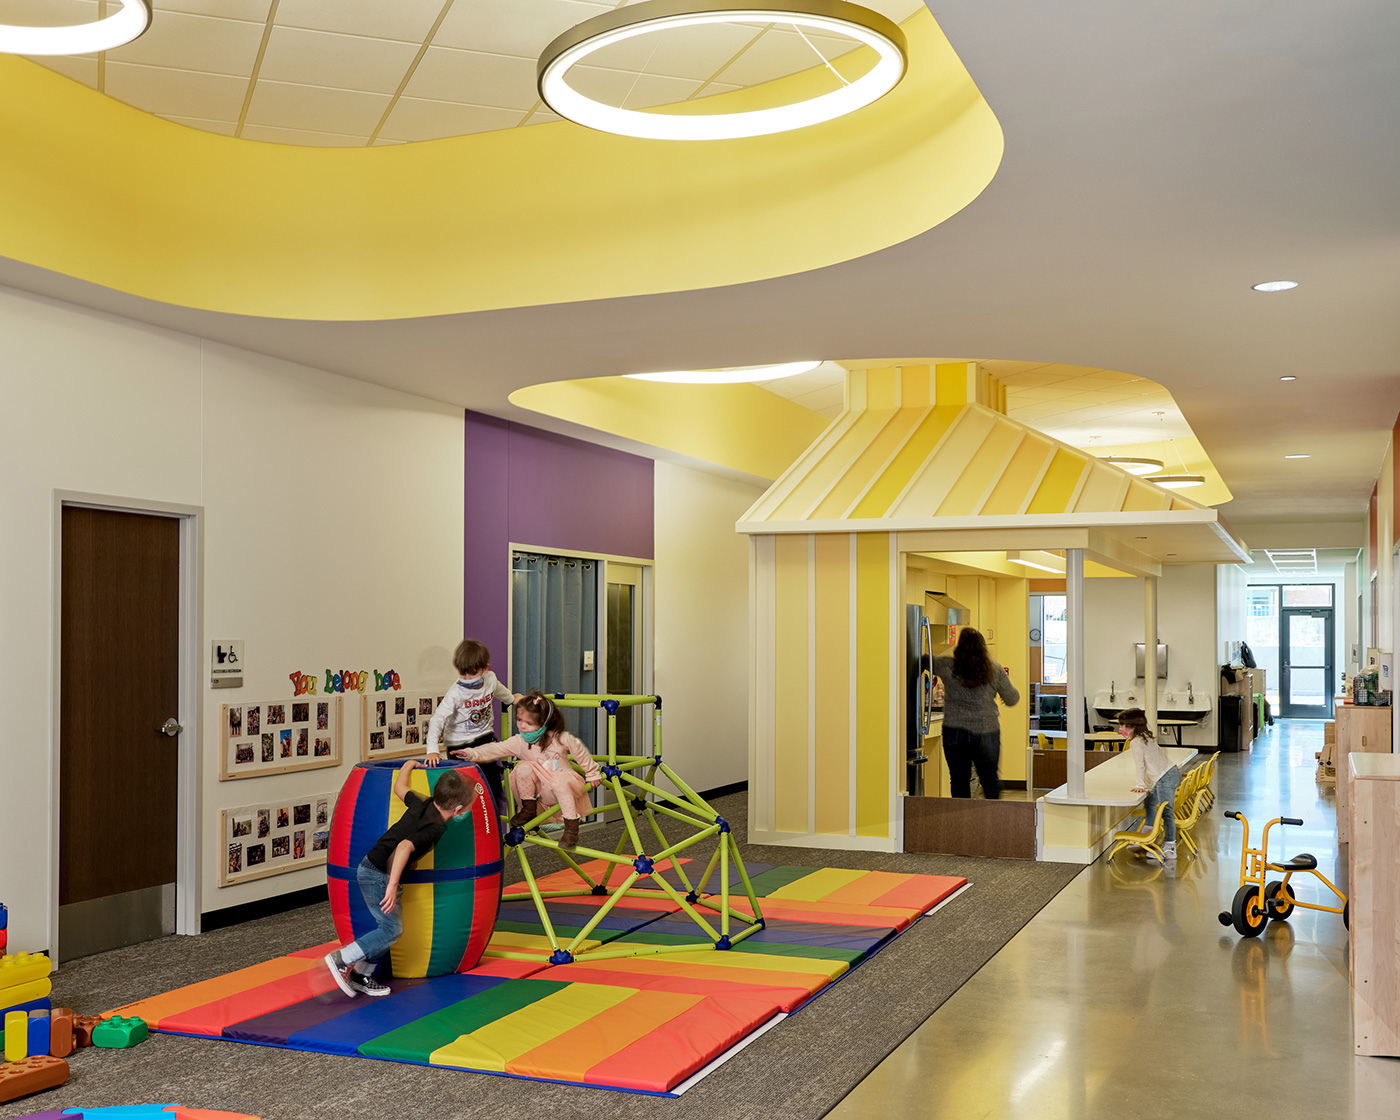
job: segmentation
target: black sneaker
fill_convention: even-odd
[[[352,970],[349,974],[348,979],[349,985],[356,991],[370,997],[381,997],[391,994],[390,987],[377,981],[373,976]]]
[[[340,963],[339,953],[337,951],[325,956],[324,961],[337,985],[347,996],[354,998],[356,991],[348,978],[350,969]]]

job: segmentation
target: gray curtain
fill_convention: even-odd
[[[597,670],[583,670],[584,651],[597,650],[597,578],[600,565],[596,561],[533,553],[514,553],[512,559],[512,688],[519,693],[535,688],[547,693],[598,693]],[[595,747],[596,716],[591,708],[566,711],[567,727],[593,751]]]

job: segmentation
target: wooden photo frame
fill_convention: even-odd
[[[309,867],[323,866],[327,863],[331,822],[337,795],[334,791],[286,798],[264,803],[220,810],[219,834],[221,839],[219,884],[221,888]]]
[[[406,689],[361,695],[361,757],[363,761],[421,756],[425,753],[429,722],[444,697],[446,690]]]
[[[225,781],[337,766],[341,763],[342,696],[306,695],[289,700],[257,701],[219,705],[219,781]]]

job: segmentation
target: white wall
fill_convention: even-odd
[[[1247,641],[1247,606],[1245,601],[1247,580],[1243,566],[1234,564],[1222,564],[1217,566],[1217,603],[1216,607],[1217,657],[1223,665],[1229,660],[1234,642]]]
[[[734,524],[761,494],[761,489],[659,460],[655,463],[655,686],[663,701],[663,752],[668,762],[693,789],[703,790],[748,780],[748,539],[734,532]]]
[[[1216,610],[1217,594],[1215,564],[1164,566],[1158,585],[1158,636],[1168,647],[1168,678],[1159,682],[1160,696],[1171,690],[1185,693],[1189,681],[1197,694],[1212,697],[1212,715],[1198,726],[1183,728],[1183,745],[1213,746],[1217,740],[1215,716],[1219,693]],[[1144,581],[1136,578],[1094,578],[1085,580],[1085,681],[1090,703],[1095,692],[1115,682],[1119,690],[1135,681],[1135,644],[1144,641]],[[1163,741],[1175,742],[1174,734]]]
[[[452,675],[446,652],[462,629],[463,419],[459,409],[6,289],[0,289],[0,383],[6,426],[0,457],[5,484],[0,506],[0,634],[0,671],[7,683],[3,742],[0,746],[0,899],[10,906],[10,943],[16,950],[49,946],[50,823],[49,766],[58,745],[52,739],[53,490],[62,489],[205,508],[204,636],[246,640],[245,689],[211,692],[203,681],[202,910],[207,911],[324,882],[324,871],[312,869],[219,890],[218,809],[338,787],[359,753],[359,703],[347,700],[343,767],[294,775],[219,783],[215,715],[220,701],[289,698],[292,670],[396,668],[408,685],[445,683]]]

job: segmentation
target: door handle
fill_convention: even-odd
[[[167,719],[164,723],[158,730],[164,734],[171,737],[178,736],[183,730],[183,726],[173,717]]]

